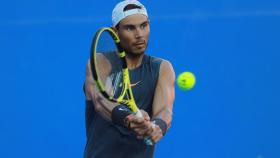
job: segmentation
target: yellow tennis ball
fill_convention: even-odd
[[[196,79],[193,73],[187,71],[185,72],[184,72],[180,74],[179,75],[177,78],[177,85],[178,85],[180,89],[185,90],[189,90],[193,88],[196,82]]]

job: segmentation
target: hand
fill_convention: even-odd
[[[146,135],[146,136],[150,138],[153,143],[155,143],[159,141],[163,136],[163,134],[161,128],[157,125],[153,123],[152,122],[153,126],[153,130],[150,134]],[[143,136],[139,137],[141,136],[138,136],[139,139],[143,138]]]
[[[129,126],[130,129],[134,131],[139,138],[144,136],[145,135],[150,135],[153,131],[153,125],[148,114],[148,113],[143,110],[141,110],[141,112],[143,116],[143,118],[141,118],[137,117],[133,114],[127,116],[126,121],[128,122]]]

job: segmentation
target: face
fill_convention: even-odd
[[[142,55],[147,47],[148,43],[149,33],[150,35],[150,30],[148,18],[144,15],[138,14],[134,14],[136,15],[131,15],[125,18],[119,23],[119,27],[117,30],[121,43],[121,45],[124,49],[128,55],[134,56],[138,56]]]

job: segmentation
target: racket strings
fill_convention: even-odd
[[[98,75],[99,75],[101,79],[101,83],[102,83],[106,92],[110,96],[115,99],[119,98],[122,94],[123,84],[123,78],[122,69],[121,64],[120,66],[121,61],[117,54],[118,50],[114,40],[109,32],[102,32],[102,33],[99,37],[99,39],[97,45],[96,51],[101,57],[97,59],[97,68],[99,72]]]

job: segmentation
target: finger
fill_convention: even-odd
[[[134,129],[134,131],[137,135],[142,136],[147,135],[148,129],[139,128],[135,128],[137,129]]]
[[[150,118],[147,112],[143,110],[141,110],[141,112],[143,116],[146,121],[150,121]]]
[[[140,135],[144,135],[148,136],[151,135],[151,134],[153,131],[152,123],[150,122],[146,122],[148,123],[143,124],[143,126],[134,127],[134,131],[138,134]]]
[[[156,132],[154,139],[155,141],[159,141],[162,137],[163,136],[161,130],[162,129],[158,129]]]
[[[133,123],[135,122],[130,122],[130,125],[131,129],[135,130],[133,131],[138,131],[142,129],[144,129],[146,128],[142,126],[144,125],[138,124]]]
[[[149,136],[153,133],[154,129],[153,128],[149,128],[145,134],[145,135]]]
[[[128,122],[129,121],[130,123],[131,119],[133,119],[133,114],[129,114],[126,118]]]
[[[129,121],[132,123],[136,124],[140,124],[144,122],[145,121],[144,118],[139,118],[134,115],[132,115],[128,118],[128,122]]]
[[[139,128],[148,129],[149,130],[153,130],[154,123],[153,123],[149,121],[145,121],[140,124],[135,124],[139,126]]]
[[[142,128],[141,128],[137,131],[139,134],[147,136],[151,135],[152,131],[153,133],[153,128],[149,125],[150,126],[146,126]]]
[[[153,133],[154,129],[154,123],[153,123],[149,121],[148,121],[146,125],[146,130],[147,128],[145,135],[149,136],[150,135]]]
[[[156,141],[162,137],[162,132],[160,128],[158,127],[160,126],[156,126],[150,136],[152,140]]]
[[[155,138],[155,142],[157,142],[161,140],[163,136],[160,134],[161,135],[157,135],[159,136]]]
[[[141,123],[133,121],[130,121],[130,127],[134,129],[138,128],[142,129],[146,129],[147,127],[147,125],[143,122]]]

